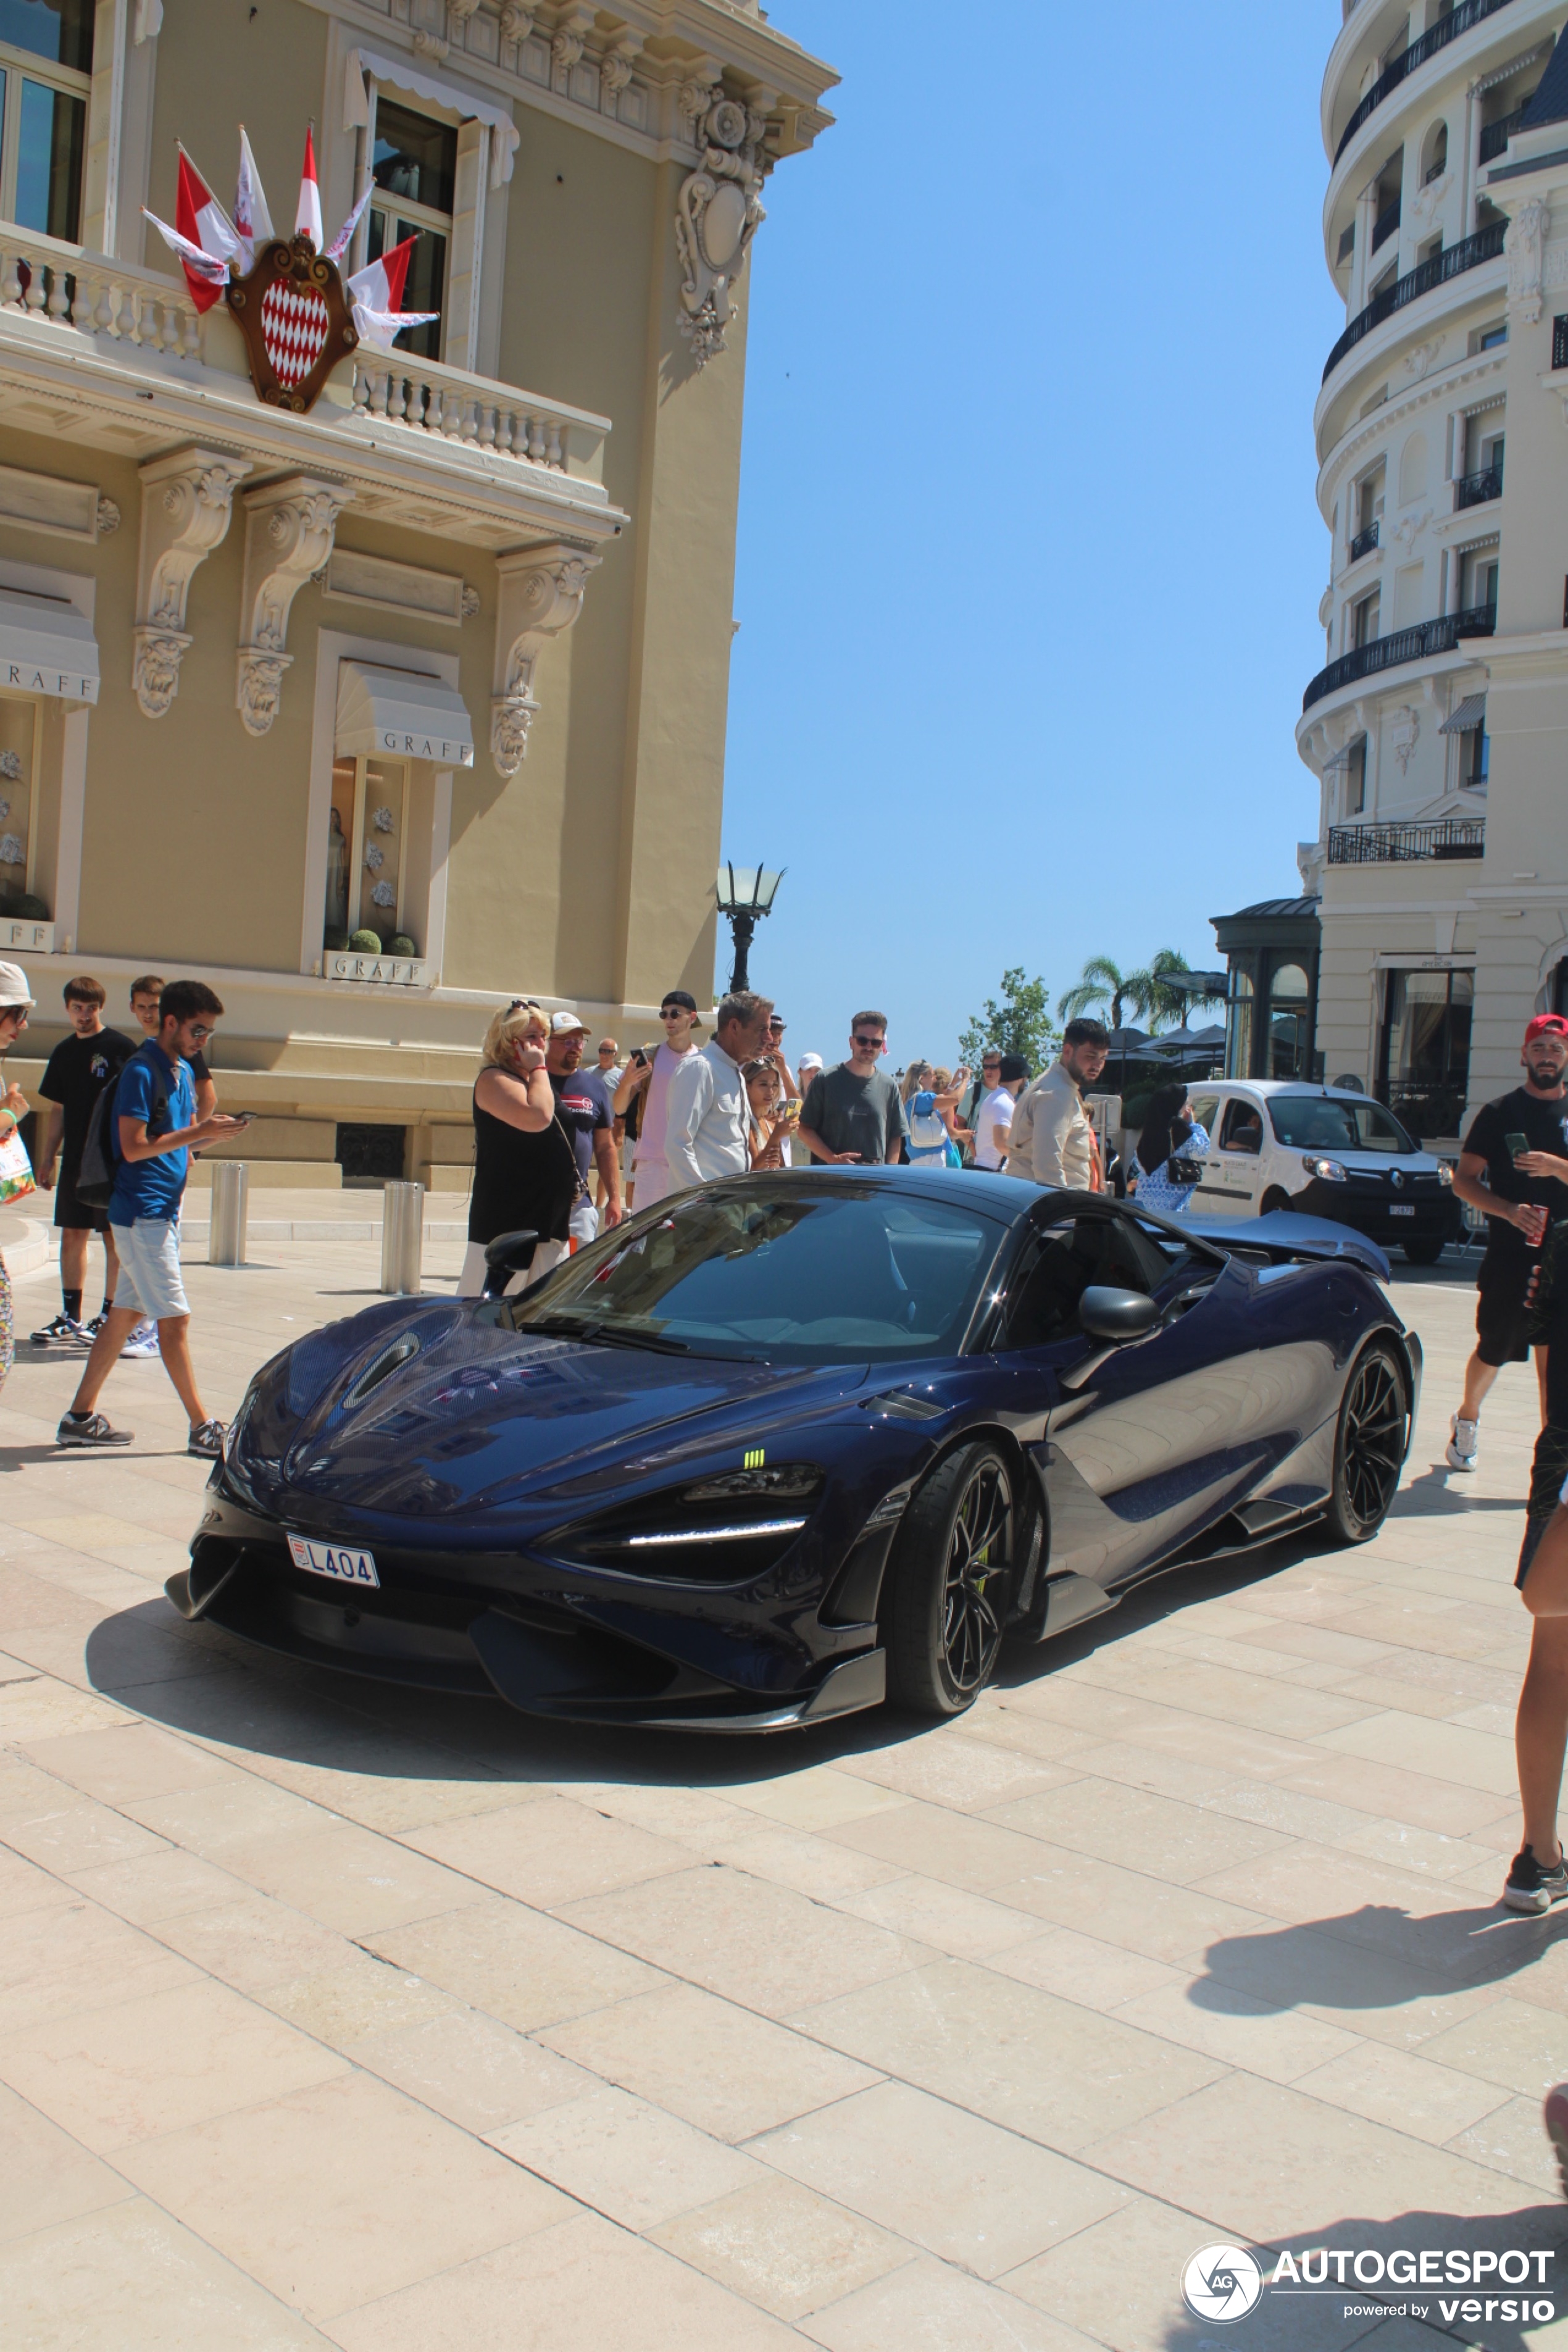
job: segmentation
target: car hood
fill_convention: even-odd
[[[261,1499],[333,1504],[405,1519],[437,1519],[533,1501],[552,1505],[603,1494],[605,1488],[729,1446],[747,1452],[759,1431],[826,1412],[864,1383],[867,1367],[797,1368],[695,1356],[688,1358],[502,1328],[448,1306],[403,1326],[420,1337],[420,1349],[370,1386],[366,1373],[400,1333],[381,1324],[373,1347],[351,1355],[292,1433],[281,1457],[267,1463],[247,1428],[235,1465]]]

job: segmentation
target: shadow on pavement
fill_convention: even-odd
[[[1428,1470],[1413,1478],[1400,1489],[1389,1512],[1390,1522],[1405,1517],[1440,1516],[1453,1517],[1506,1510],[1519,1514],[1522,1527],[1524,1506],[1522,1497],[1492,1497],[1474,1496],[1465,1488],[1462,1473],[1458,1485],[1448,1483],[1455,1476],[1443,1463],[1434,1463]]]
[[[1416,1915],[1395,1906],[1365,1905],[1338,1916],[1222,1938],[1210,1946],[1205,1955],[1208,1973],[1189,1986],[1188,2000],[1216,2011],[1244,2006],[1250,2014],[1258,2004],[1278,2011],[1301,2007],[1321,2014],[1397,2007],[1422,1998],[1504,1981],[1568,1938],[1568,1915],[1559,1912],[1531,1917],[1504,1910],[1500,1901]],[[1500,1891],[1506,1859],[1499,1855]]]

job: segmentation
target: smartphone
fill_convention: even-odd
[[[781,1107],[781,1116],[784,1121],[793,1127],[798,1122],[802,1107],[801,1098],[789,1097],[784,1099]]]
[[[1531,1148],[1528,1137],[1522,1133],[1513,1132],[1505,1134],[1504,1143],[1510,1159],[1515,1161]]]
[[[228,1116],[236,1119],[237,1123],[243,1126],[250,1124],[256,1115],[248,1112],[237,1114],[228,1114]]]
[[[631,1059],[634,1064],[640,1068],[648,1067],[649,1056],[647,1049],[639,1046],[634,1049]]]

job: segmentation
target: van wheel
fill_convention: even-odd
[[[908,1505],[887,1580],[880,1615],[890,1700],[928,1717],[952,1717],[969,1708],[994,1669],[1009,1611],[1018,1551],[1019,1517],[1009,1465],[995,1446],[984,1443],[959,1447],[934,1469]]]
[[[1276,1212],[1289,1211],[1291,1206],[1289,1197],[1279,1186],[1272,1186],[1266,1192],[1262,1201],[1259,1213],[1266,1215]]]
[[[1419,1265],[1429,1265],[1437,1263],[1446,1245],[1444,1239],[1406,1240],[1403,1244],[1404,1255],[1408,1262]]]

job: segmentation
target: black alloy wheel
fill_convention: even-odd
[[[1328,1513],[1329,1527],[1339,1541],[1351,1545],[1366,1541],[1377,1532],[1393,1505],[1409,1439],[1408,1386],[1404,1364],[1388,1340],[1373,1340],[1355,1361],[1347,1381],[1337,1427],[1332,1494]]]
[[[1402,1245],[1406,1261],[1418,1265],[1429,1265],[1437,1263],[1446,1245],[1445,1238],[1408,1239]]]
[[[930,1475],[908,1507],[885,1585],[881,1616],[890,1699],[923,1714],[949,1718],[969,1708],[994,1669],[1011,1604],[1018,1548],[1019,1512],[1012,1470],[1000,1450],[987,1443],[958,1448]]]

